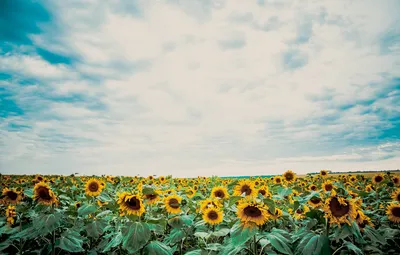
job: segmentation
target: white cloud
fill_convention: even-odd
[[[400,76],[399,61],[395,54],[381,54],[379,44],[383,34],[396,22],[397,2],[357,1],[350,2],[328,1],[269,1],[263,6],[253,1],[224,1],[221,8],[206,6],[199,8],[199,1],[186,1],[179,4],[168,4],[164,1],[139,1],[140,16],[128,14],[117,0],[109,4],[102,1],[88,1],[84,3],[62,2],[53,3],[52,9],[60,20],[55,22],[63,32],[49,48],[61,53],[71,53],[80,60],[72,66],[52,65],[37,57],[23,56],[9,56],[0,58],[0,68],[38,77],[51,77],[57,80],[45,86],[56,95],[79,95],[90,96],[84,103],[51,103],[48,109],[27,113],[25,122],[33,126],[5,142],[20,152],[4,152],[12,155],[1,168],[28,172],[31,165],[36,170],[49,171],[62,162],[59,172],[81,167],[86,173],[130,174],[133,168],[138,173],[148,173],[196,176],[206,174],[230,175],[279,173],[288,167],[303,172],[319,167],[358,168],[371,167],[382,163],[382,168],[393,165],[391,159],[384,160],[370,152],[342,153],[350,147],[349,140],[359,147],[372,135],[377,136],[391,123],[375,112],[362,113],[371,106],[359,105],[343,111],[340,106],[366,100],[375,100],[373,106],[398,115],[393,99],[377,99],[377,93],[388,86],[392,78]],[[55,35],[50,26],[48,32],[32,37],[36,44],[46,47]],[[33,97],[41,102],[41,94],[24,89],[17,94]],[[26,146],[25,136],[29,136],[36,150]],[[17,101],[29,108],[30,103],[21,97]],[[62,137],[67,140],[51,141],[51,137]],[[94,107],[93,102],[102,105],[101,109]],[[49,137],[46,141],[41,141],[40,136]]]

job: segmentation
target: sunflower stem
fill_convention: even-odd
[[[256,235],[253,236],[254,250],[254,254],[257,255],[257,244]]]
[[[330,228],[329,219],[326,219],[326,236],[329,237],[329,232]]]

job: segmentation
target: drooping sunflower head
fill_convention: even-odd
[[[34,181],[37,182],[43,182],[45,179],[40,175],[38,175],[36,176]]]
[[[392,196],[391,196],[394,201],[400,202],[400,189],[398,189],[392,193]]]
[[[16,190],[18,189],[14,189],[4,188],[2,194],[2,196],[5,202],[11,204],[15,204],[19,203],[19,202],[22,198],[21,193]]]
[[[378,184],[384,181],[384,176],[382,174],[378,174],[374,176],[373,175],[372,181],[374,184]]]
[[[245,226],[246,225],[253,223],[257,225],[262,225],[266,223],[269,219],[270,217],[268,213],[268,208],[264,205],[254,200],[247,199],[242,201],[241,201],[237,207],[237,216]]]
[[[392,178],[392,182],[395,184],[393,185],[400,186],[400,177],[399,176],[395,176]]]
[[[329,192],[333,190],[334,189],[334,185],[329,181],[325,181],[322,185],[322,187],[325,192]]]
[[[223,199],[227,199],[229,198],[229,194],[227,190],[227,188],[220,186],[216,187],[214,187],[211,192],[211,197],[214,198]]]
[[[254,196],[257,194],[255,189],[254,184],[252,181],[245,179],[244,180],[240,180],[234,189],[234,195],[236,196],[240,196],[243,194],[245,194],[245,196]]]
[[[284,182],[291,183],[296,181],[296,175],[293,171],[289,170],[287,170],[283,175],[283,179],[286,181]]]
[[[281,185],[283,181],[282,179],[283,178],[279,176],[275,176],[273,180],[274,181],[274,185],[275,184]]]
[[[140,216],[145,212],[145,208],[142,200],[140,194],[133,194],[126,192],[124,192],[118,195],[118,197],[117,203],[118,203],[122,212],[127,215],[133,215]]]
[[[371,221],[371,219],[367,216],[360,210],[357,211],[356,221],[358,225],[360,230],[363,231],[366,226],[374,227],[374,225]]]
[[[391,202],[387,208],[386,213],[388,215],[388,219],[393,222],[396,223],[400,223],[400,204],[398,203],[392,202],[392,204]]]
[[[325,217],[329,219],[330,223],[331,224],[335,224],[335,223],[339,225],[342,223],[346,223],[350,225],[350,221],[355,219],[357,215],[357,207],[351,199],[345,199],[344,197],[340,197],[336,195],[334,195],[327,199],[325,203],[324,209],[325,213]]]
[[[46,205],[52,205],[52,204],[57,202],[57,199],[55,195],[48,185],[47,184],[43,182],[38,182],[40,183],[35,184],[34,188],[34,192],[33,199],[39,203]]]
[[[164,200],[165,207],[168,213],[173,214],[177,214],[183,211],[181,209],[181,204],[182,198],[179,196],[175,195],[172,195],[165,197]]]
[[[262,185],[264,186],[261,186],[258,190],[258,194],[260,194],[264,197],[268,198],[272,197],[272,195],[269,191],[268,186]]]
[[[206,208],[202,213],[203,220],[207,223],[211,224],[212,225],[220,224],[223,220],[223,213],[221,209],[213,207],[208,207],[210,208]]]
[[[92,196],[95,197],[99,195],[105,186],[105,185],[104,182],[102,182],[94,178],[90,178],[86,183],[85,192],[88,196]],[[103,183],[104,185],[102,185]]]
[[[326,170],[321,170],[320,172],[320,176],[324,178],[326,178],[328,175],[328,171]]]
[[[367,192],[371,192],[375,189],[371,186],[373,185],[368,185],[365,187],[365,191]]]
[[[308,204],[314,208],[318,208],[322,206],[323,202],[323,200],[319,197],[315,196],[311,198],[308,202]]]
[[[316,191],[317,190],[317,186],[314,184],[310,184],[312,185],[309,185],[308,189],[311,191]]]
[[[160,199],[160,192],[158,191],[154,191],[153,193],[147,194],[144,195],[145,202],[148,204],[156,204]]]

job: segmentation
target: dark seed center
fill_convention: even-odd
[[[313,198],[309,200],[314,204],[317,204],[321,202],[322,200],[319,198]]]
[[[259,190],[259,193],[264,196],[265,196],[266,192],[265,190]]]
[[[331,199],[329,206],[333,216],[338,217],[338,218],[343,216],[347,214],[348,214],[349,210],[350,210],[350,206],[348,205],[344,205],[340,204],[337,198],[335,197]]]
[[[174,198],[173,198],[169,200],[169,206],[175,209],[179,208],[180,206],[178,200]]]
[[[215,191],[214,195],[219,198],[224,198],[225,196],[224,192],[220,191],[222,190],[218,190],[216,191]]]
[[[147,194],[146,197],[147,199],[152,200],[156,199],[157,197],[157,195],[155,194]]]
[[[288,181],[289,181],[293,180],[294,176],[292,175],[294,174],[288,173],[285,175],[285,179]]]
[[[334,187],[330,184],[326,184],[325,186],[325,190],[327,191],[331,191],[333,188]]]
[[[140,201],[138,199],[134,198],[131,198],[127,200],[126,203],[128,206],[130,208],[134,210],[136,210],[140,209]]]
[[[392,215],[396,217],[400,217],[400,207],[395,207],[391,209]]]
[[[244,214],[249,217],[258,217],[262,215],[262,213],[260,209],[254,206],[247,206],[244,210]]]
[[[18,196],[18,194],[16,192],[12,191],[8,191],[6,195],[9,199],[14,200],[16,200]]]
[[[376,176],[378,177],[375,177],[375,181],[378,182],[380,182],[384,179],[380,176]]]
[[[40,187],[37,192],[38,192],[39,199],[40,198],[44,200],[51,200],[50,193],[49,195],[49,190],[45,187]]]
[[[218,219],[218,215],[217,212],[213,211],[210,211],[207,216],[209,219],[214,220]]]
[[[99,188],[99,185],[95,182],[91,182],[88,187],[91,192],[97,192]]]
[[[252,190],[251,189],[248,185],[244,185],[242,186],[240,192],[241,190],[241,194],[245,193],[246,195],[250,195]]]

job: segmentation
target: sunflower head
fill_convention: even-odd
[[[286,181],[284,182],[291,183],[296,181],[296,175],[293,171],[289,170],[287,170],[283,175],[283,179]]]
[[[269,198],[273,196],[272,195],[269,191],[268,187],[264,185],[262,186],[258,189],[258,194],[260,194],[264,197],[265,197]]]
[[[210,208],[206,208],[202,213],[203,220],[207,223],[211,224],[212,225],[220,224],[223,220],[223,213],[221,209],[213,207],[208,207]]]
[[[75,205],[75,206],[78,210],[81,206],[81,202],[76,202]]]
[[[143,204],[143,202],[140,195],[138,194],[132,194],[127,192],[123,192],[118,195],[118,198],[117,203],[118,203],[120,207],[120,211],[127,215],[133,215],[140,216],[145,212],[145,208]]]
[[[320,172],[320,176],[324,178],[326,178],[328,175],[328,171],[326,170],[321,170]]]
[[[373,185],[368,185],[365,187],[365,191],[367,192],[371,192],[375,189],[371,186]]]
[[[329,219],[330,223],[331,224],[335,224],[335,223],[339,225],[342,223],[346,223],[350,225],[350,221],[355,219],[357,215],[357,208],[352,199],[345,199],[344,197],[340,197],[336,195],[332,195],[331,197],[326,200],[324,208],[325,213],[325,217]]]
[[[282,216],[283,214],[282,210],[278,209],[280,208],[275,208],[275,212],[270,212],[272,211],[268,209],[268,213],[270,218],[276,220]]]
[[[34,192],[33,199],[39,203],[46,205],[52,205],[53,203],[57,203],[57,199],[55,195],[48,185],[47,184],[43,182],[38,182],[34,187]]]
[[[318,207],[322,206],[323,202],[321,198],[319,197],[314,196],[314,197],[311,198],[308,202],[308,204],[314,208],[320,208]]]
[[[22,197],[21,193],[15,189],[4,188],[2,194],[2,196],[6,204],[18,204]]]
[[[171,195],[166,197],[165,196],[164,201],[165,207],[168,213],[173,214],[177,214],[182,212],[181,208],[181,204],[182,198],[179,196],[175,195]]]
[[[226,187],[221,186],[217,186],[219,187],[214,187],[211,192],[211,196],[212,198],[223,199],[227,199],[229,198],[229,194]]]
[[[242,200],[237,207],[237,216],[245,226],[249,225],[249,224],[253,223],[257,225],[263,225],[269,220],[270,216],[268,213],[268,208],[264,205],[260,203],[255,200],[245,199],[247,200]]]
[[[238,184],[235,186],[234,191],[234,195],[236,196],[240,196],[243,194],[245,194],[245,196],[255,196],[257,193],[253,182],[249,180],[245,179],[244,180],[240,180]]]
[[[193,188],[189,187],[188,189],[187,187],[186,194],[186,195],[189,199],[195,196],[196,192]]]
[[[308,189],[311,191],[316,191],[317,190],[317,186],[314,184],[310,184],[312,185],[309,185]]]
[[[393,192],[391,198],[392,196],[392,199],[396,202],[400,202],[400,189],[397,189],[397,190]]]
[[[152,193],[144,195],[145,202],[148,204],[156,204],[160,199],[160,193],[159,191],[155,191]]]
[[[378,184],[384,181],[384,176],[382,174],[378,174],[374,176],[373,175],[372,181],[374,184]]]
[[[395,184],[393,185],[400,186],[400,177],[399,176],[395,176],[392,178],[392,182]]]
[[[273,178],[274,185],[275,184],[281,185],[283,181],[282,178],[283,177],[277,176]]]
[[[396,223],[400,223],[400,204],[398,203],[392,202],[392,204],[391,202],[387,208],[386,214],[388,215],[388,219],[393,222]]]
[[[334,185],[329,181],[325,181],[322,185],[322,187],[325,192],[329,192],[333,190],[334,189]]]
[[[98,180],[94,178],[91,178],[86,182],[85,193],[89,196],[95,197],[99,195],[105,186],[105,183]]]

